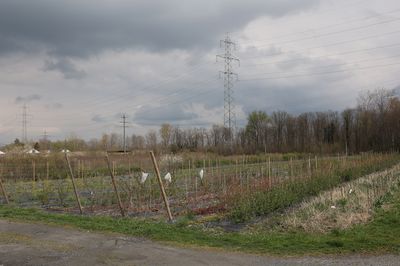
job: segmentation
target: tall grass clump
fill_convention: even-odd
[[[318,195],[322,191],[328,190],[341,184],[358,178],[371,173],[383,170],[390,167],[399,162],[399,155],[381,155],[377,156],[372,156],[364,160],[360,160],[355,164],[349,164],[330,171],[322,171],[314,173],[311,177],[303,177],[284,182],[267,190],[259,190],[255,189],[252,193],[236,193],[230,197],[230,207],[229,216],[232,221],[237,222],[244,222],[258,216],[264,216],[276,211],[282,210],[295,204],[299,203],[306,198]]]

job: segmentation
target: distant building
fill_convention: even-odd
[[[38,150],[34,149],[31,149],[25,153],[30,154],[39,154],[40,152]]]

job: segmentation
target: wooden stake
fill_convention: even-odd
[[[48,181],[49,177],[49,163],[50,162],[46,161],[46,178]]]
[[[79,211],[80,209],[80,214],[83,214],[83,210],[82,207],[77,190],[75,183],[73,171],[67,153],[65,153],[65,158],[67,162],[70,174],[71,179],[73,186],[74,191],[77,203],[78,203]]]
[[[0,187],[2,191],[3,196],[4,196],[6,203],[9,204],[9,200],[7,194],[3,185],[2,179],[0,177]]]
[[[273,187],[272,186],[271,173],[271,161],[269,156],[268,161],[268,172],[269,188]]]
[[[168,215],[170,221],[174,220],[173,219],[170,209],[167,196],[163,185],[156,159],[154,154],[153,151],[150,151],[151,158],[156,172],[157,178],[160,188],[165,205]]]
[[[202,167],[203,171],[206,171],[206,162],[204,158],[203,160],[203,169]],[[203,179],[200,179],[201,186],[204,186],[204,182]]]
[[[293,160],[291,156],[290,161],[290,174],[292,180],[293,177]]]
[[[115,169],[111,168],[109,157],[107,153],[106,155],[106,159],[108,168],[111,175],[112,182],[116,196],[117,196],[118,203],[121,214],[124,218],[125,214],[122,204],[120,196],[118,191],[114,174],[114,170]],[[114,164],[113,165],[114,167]]]
[[[85,177],[85,166],[84,161],[81,161],[81,176],[83,180]]]
[[[197,204],[198,189],[198,185],[197,174],[195,174],[195,201]]]
[[[129,176],[131,176],[131,160],[129,156],[128,158],[128,168]]]
[[[237,181],[238,175],[238,161],[236,158],[235,171],[235,177]]]
[[[81,160],[78,160],[78,178],[81,178]]]
[[[182,175],[184,176],[185,186],[185,194],[187,205],[189,205],[189,201],[188,186],[187,176],[184,170],[184,162],[182,162],[182,167],[181,165],[182,171]]]
[[[36,166],[34,161],[32,161],[32,169],[33,181],[37,180],[36,179]]]
[[[9,204],[9,200],[7,194],[3,185],[2,178],[2,170],[4,169],[1,169],[0,174],[0,187],[3,195],[7,204]]]
[[[112,164],[112,172],[115,177],[115,161],[113,161]],[[107,154],[107,156],[108,156],[108,155]]]

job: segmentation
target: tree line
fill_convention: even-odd
[[[351,154],[372,151],[400,151],[400,101],[392,90],[378,89],[360,94],[356,108],[347,108],[341,112],[332,111],[318,112],[307,112],[296,115],[283,111],[276,111],[269,114],[264,111],[254,111],[248,115],[246,127],[231,132],[222,126],[214,125],[210,128],[182,128],[166,123],[161,125],[159,131],[151,130],[144,136],[134,134],[126,138],[126,143],[128,150],[152,149],[165,152],[196,151],[206,151],[224,154],[237,153],[278,153],[287,152],[310,153],[344,153]],[[114,133],[110,134],[103,134],[101,138],[87,141],[74,136],[62,141],[50,142],[46,140],[40,140],[38,145],[42,148],[53,148],[76,150],[122,150],[123,137],[119,134]]]

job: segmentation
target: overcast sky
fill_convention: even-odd
[[[119,122],[122,112],[127,114],[129,122],[128,134],[143,134],[149,129],[157,129],[161,123],[166,122],[183,127],[205,127],[223,123],[223,81],[218,78],[218,71],[223,69],[223,62],[216,62],[216,55],[223,53],[219,42],[228,32],[237,45],[235,54],[240,60],[240,66],[234,66],[239,78],[234,88],[238,125],[244,125],[247,114],[254,110],[284,110],[294,114],[311,111],[341,110],[355,106],[359,92],[381,87],[394,88],[400,84],[400,4],[398,0],[219,0],[188,1],[68,0],[1,0],[0,5],[0,143],[7,143],[22,135],[22,105],[28,105],[28,139],[38,139],[46,130],[53,140],[63,139],[73,133],[84,138],[100,137],[102,133],[120,132]]]

